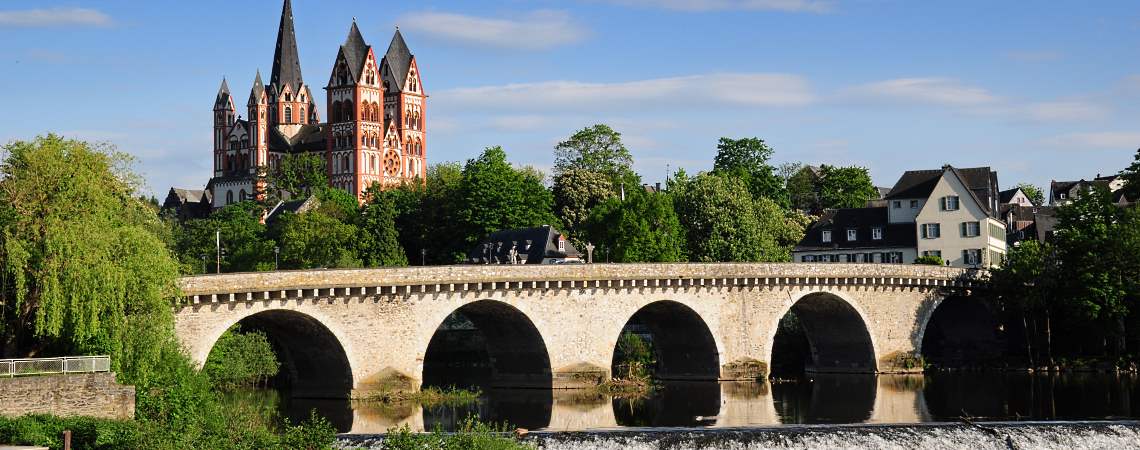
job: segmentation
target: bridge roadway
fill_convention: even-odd
[[[184,300],[176,312],[176,333],[195,362],[204,363],[218,337],[234,324],[265,331],[275,344],[296,396],[327,397],[361,396],[376,391],[418,389],[426,376],[446,371],[462,342],[442,338],[439,329],[479,330],[485,339],[491,377],[495,386],[570,388],[586,387],[609,379],[616,343],[628,322],[652,333],[658,354],[658,376],[669,379],[754,379],[767,373],[779,320],[790,311],[796,314],[808,338],[811,355],[809,370],[817,372],[906,372],[916,370],[907,363],[920,353],[925,328],[937,306],[950,295],[966,295],[977,282],[977,271],[925,265],[824,264],[680,263],[676,264],[602,264],[537,266],[481,265],[370,269],[285,271],[192,276],[179,280]],[[467,320],[444,321],[457,311]]]

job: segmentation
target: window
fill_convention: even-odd
[[[942,207],[942,211],[955,211],[959,209],[959,196],[946,196],[941,199]]]
[[[892,202],[892,207],[895,209],[900,209],[901,207],[901,201],[900,201],[897,200]]]
[[[942,255],[940,250],[927,250],[922,252],[922,256],[932,256],[941,257]]]
[[[883,229],[879,227],[874,227],[876,228],[872,228],[872,239],[875,240],[881,240],[883,235]]]
[[[847,229],[846,232],[847,241],[855,241],[857,238],[857,230],[855,229]]]
[[[874,261],[874,254],[872,253],[866,253],[862,254],[862,262],[865,263],[873,263]]]
[[[801,258],[801,262],[815,262],[815,258],[814,255],[803,255]]]
[[[227,191],[226,194],[226,203],[227,205],[233,203],[233,192],[231,191]]]
[[[285,109],[285,122],[288,123],[292,123],[292,111],[291,107],[287,106]]]
[[[966,249],[962,251],[963,263],[967,265],[976,265],[981,264],[981,249]]]
[[[830,243],[832,241],[831,236],[831,231],[829,230],[823,230],[821,236],[821,241],[826,243]]]
[[[976,221],[972,222],[963,222],[961,225],[961,235],[964,237],[976,237],[980,235],[980,223]]]
[[[936,239],[940,237],[940,224],[936,223],[930,223],[928,224],[923,224],[921,227],[921,237],[925,239]]]
[[[247,197],[246,191],[243,189],[241,189],[239,193],[239,197],[240,201],[245,201]]]
[[[849,263],[853,263],[858,262],[858,254],[846,254],[845,257],[845,262]]]
[[[917,200],[910,200],[910,208],[913,209],[917,209],[919,206],[919,201]]]
[[[565,251],[565,238],[561,236],[559,236],[558,243],[558,249],[561,253]]]

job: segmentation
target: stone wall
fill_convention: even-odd
[[[0,415],[13,417],[29,414],[52,414],[58,416],[87,416],[114,419],[133,419],[135,408],[135,390],[133,386],[126,386],[118,384],[113,373],[90,373],[88,374],[65,374],[32,376],[9,378],[0,378]]]

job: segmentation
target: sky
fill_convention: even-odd
[[[430,162],[467,161],[489,146],[501,145],[515,164],[550,169],[554,145],[583,127],[602,122],[620,131],[645,182],[657,182],[680,167],[691,173],[711,168],[718,137],[760,137],[775,149],[774,162],[865,166],[877,184],[890,187],[904,170],[988,165],[998,172],[1002,188],[1026,181],[1047,188],[1050,180],[1081,179],[1120,171],[1130,163],[1140,143],[1140,4],[1128,1],[1063,1],[1039,2],[856,0],[585,0],[432,1],[293,0],[303,77],[316,94],[324,118],[323,94],[336,54],[354,17],[368,43],[383,54],[397,25],[417,59],[427,94],[427,156]],[[268,80],[282,1],[6,1],[0,2],[0,81],[10,104],[0,119],[0,144],[48,133],[111,143],[136,157],[148,190],[162,198],[169,187],[202,188],[211,176],[211,107],[223,76],[243,105],[258,68]]]

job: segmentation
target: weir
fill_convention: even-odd
[[[910,364],[920,353],[926,324],[945,297],[969,295],[980,274],[972,270],[932,266],[880,264],[722,264],[599,264],[555,266],[472,265],[407,268],[261,272],[185,277],[180,282],[185,301],[176,311],[176,333],[195,361],[202,364],[219,336],[233,324],[255,322],[286,355],[285,372],[294,374],[299,394],[326,397],[362,396],[375,391],[418,390],[447,358],[439,358],[447,347],[432,346],[449,317],[462,316],[482,337],[486,386],[572,388],[591,387],[609,378],[617,339],[631,320],[658,336],[662,375],[674,379],[753,380],[767,376],[779,320],[791,311],[801,317],[813,357],[808,371],[864,373],[914,372],[922,368]]]

